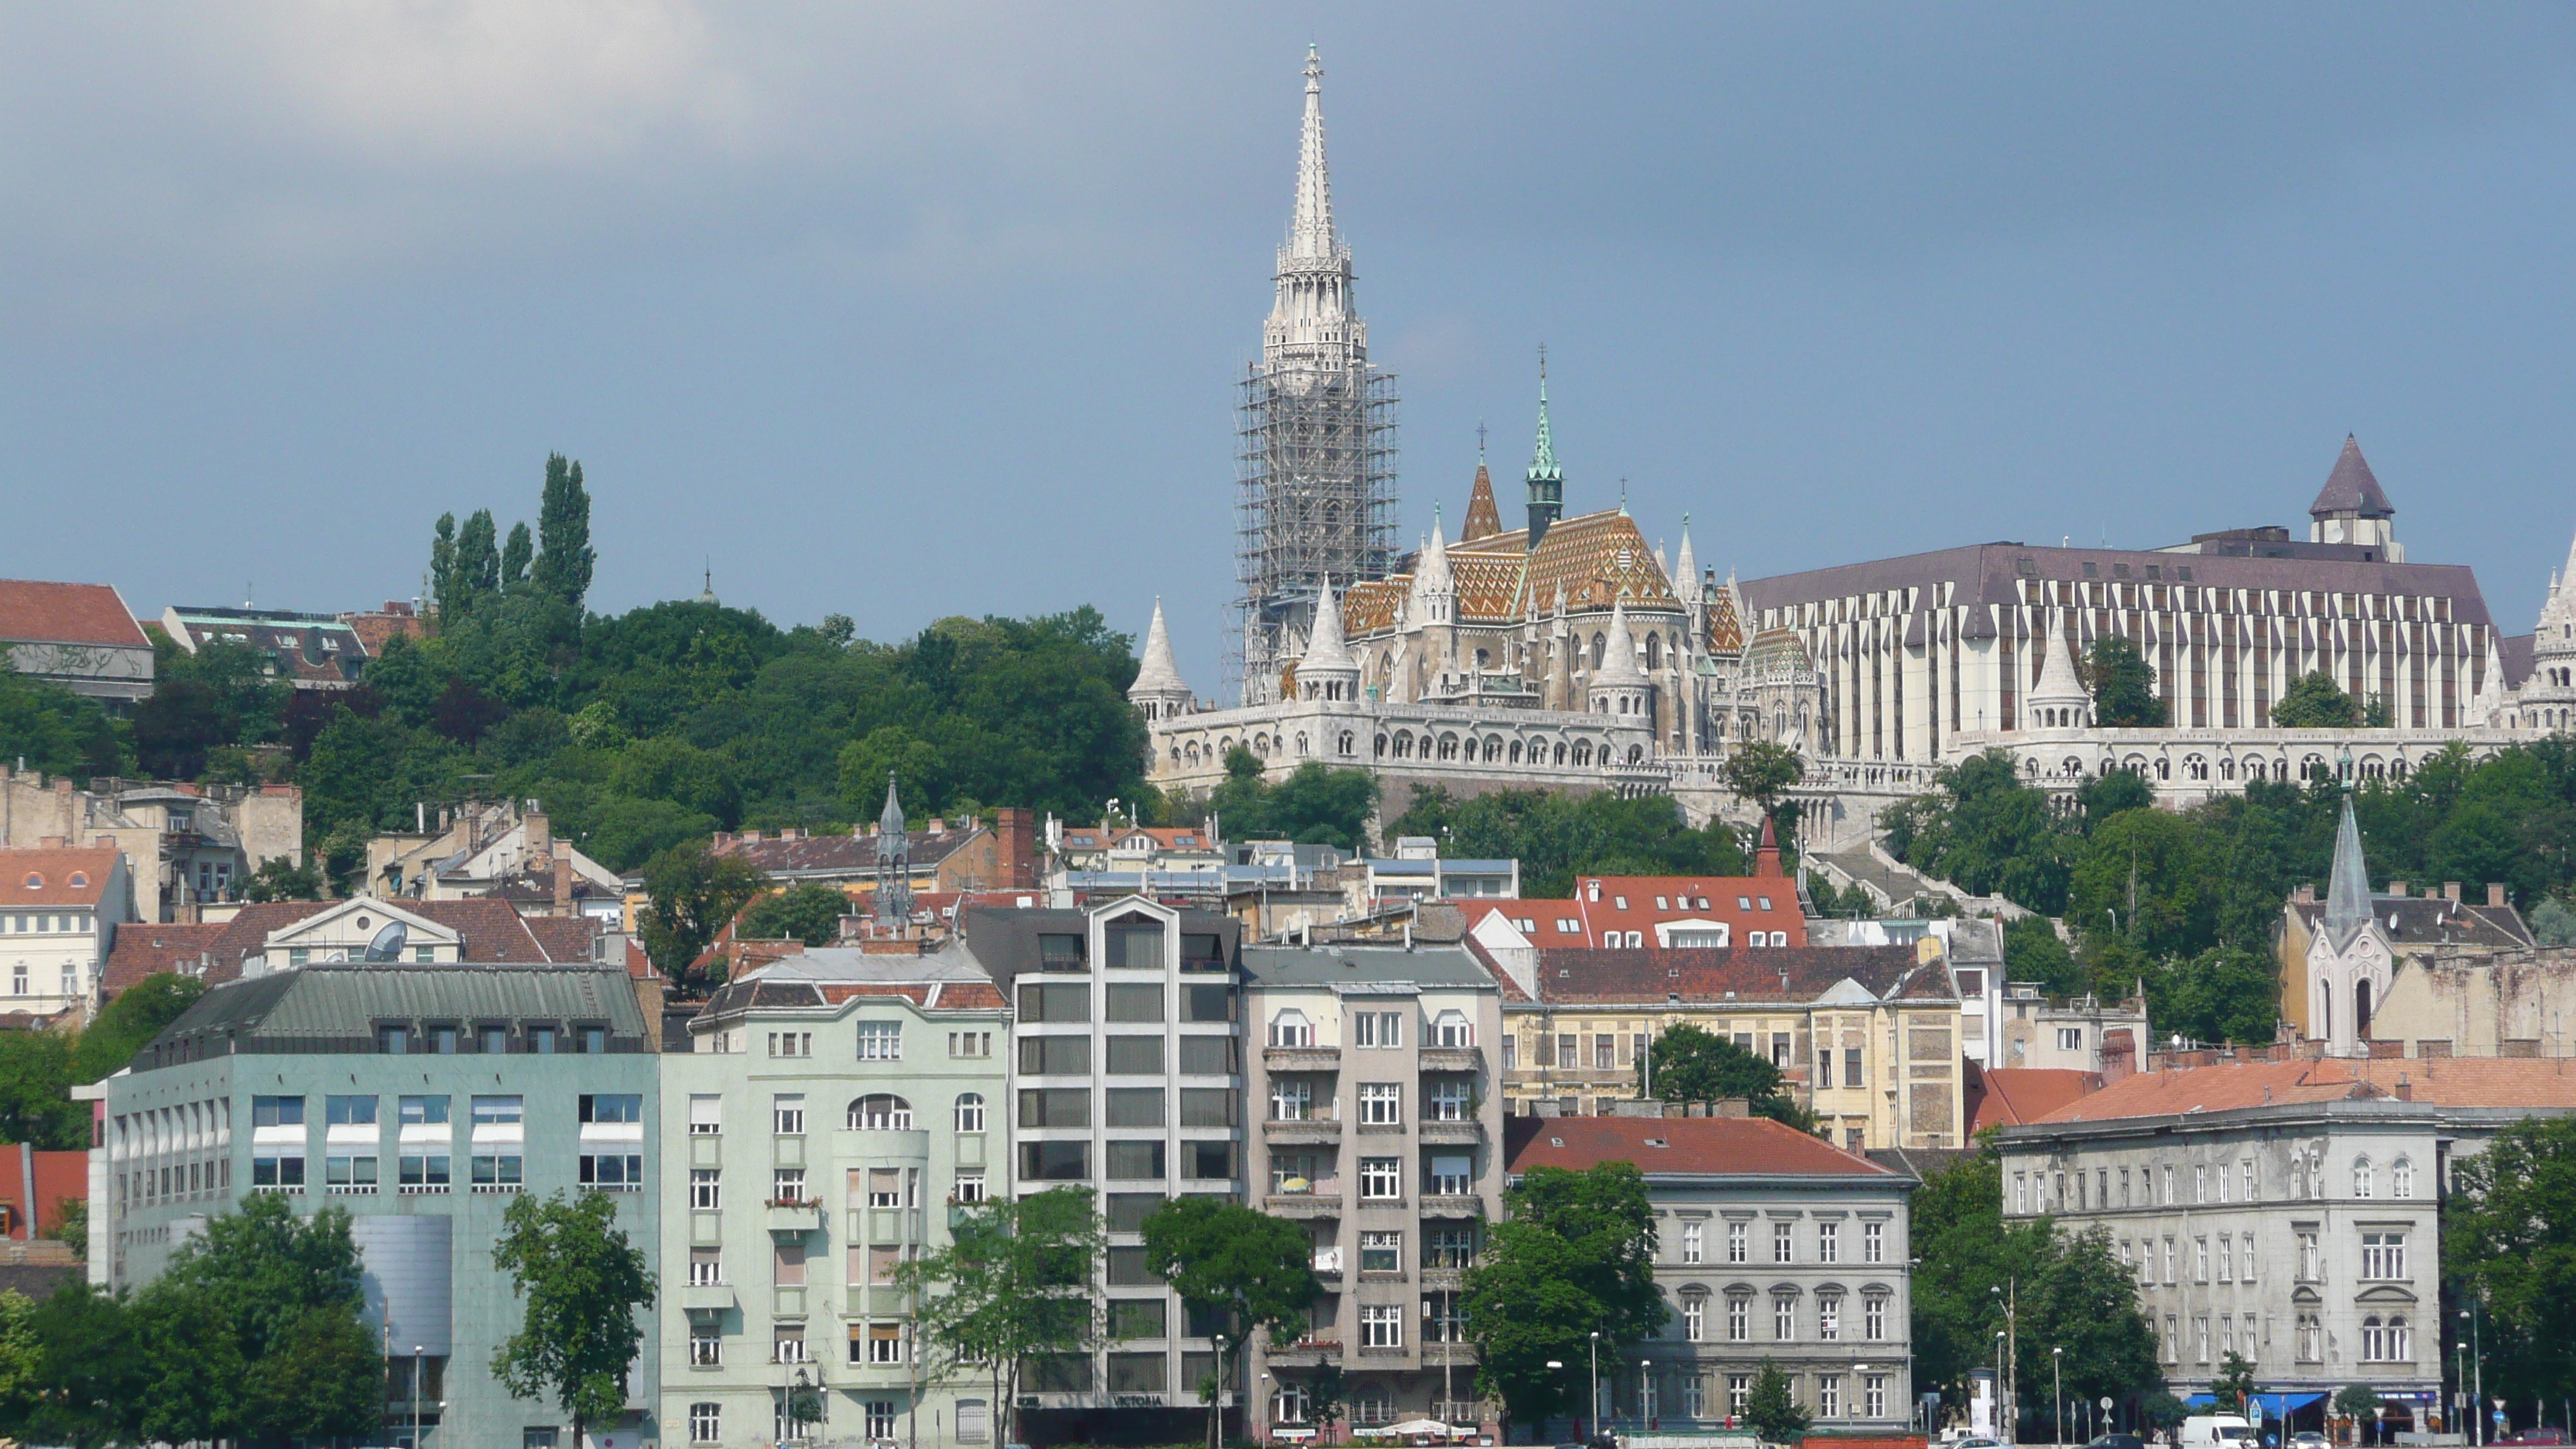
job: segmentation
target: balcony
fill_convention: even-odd
[[[1419,1271],[1420,1286],[1424,1292],[1457,1292],[1463,1290],[1463,1270],[1459,1268],[1426,1266]]]
[[[689,1284],[679,1289],[679,1304],[692,1320],[701,1320],[715,1317],[737,1306],[736,1288],[729,1284]]]
[[[1313,1179],[1291,1176],[1278,1179],[1264,1200],[1265,1208],[1276,1215],[1293,1218],[1337,1217],[1341,1214],[1342,1180],[1336,1175]]]
[[[1418,1051],[1419,1070],[1426,1072],[1450,1072],[1471,1073],[1480,1072],[1485,1066],[1481,1049],[1473,1047],[1439,1047],[1426,1045]]]
[[[1269,1349],[1266,1355],[1267,1362],[1274,1366],[1293,1367],[1316,1367],[1329,1362],[1337,1362],[1341,1359],[1343,1346],[1339,1339],[1308,1337],[1286,1346]]]
[[[766,1203],[766,1226],[774,1237],[793,1237],[819,1231],[823,1224],[822,1204],[816,1199],[795,1200],[777,1199]]]
[[[1420,1215],[1426,1218],[1481,1218],[1486,1215],[1482,1199],[1472,1194],[1426,1194],[1421,1200]]]
[[[1483,1140],[1484,1130],[1482,1122],[1473,1118],[1458,1120],[1425,1119],[1420,1125],[1419,1132],[1420,1140],[1426,1145],[1475,1145]]]
[[[1266,1046],[1263,1051],[1264,1064],[1272,1072],[1322,1071],[1338,1071],[1340,1064],[1340,1049],[1334,1046],[1307,1045],[1303,1046]]]
[[[1342,1123],[1335,1118],[1278,1119],[1274,1118],[1263,1121],[1262,1128],[1265,1141],[1282,1144],[1330,1144],[1339,1142],[1342,1136]]]
[[[1312,1271],[1321,1276],[1339,1276],[1344,1270],[1344,1252],[1340,1246],[1315,1248],[1312,1259]]]

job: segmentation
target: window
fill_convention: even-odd
[[[812,1034],[808,1032],[790,1032],[767,1032],[768,1056],[775,1058],[810,1058],[812,1054]]]
[[[2210,1315],[2203,1313],[2194,1318],[2195,1349],[2195,1361],[2201,1363],[2210,1362],[2212,1341]]]
[[[1728,1223],[1728,1239],[1727,1262],[1734,1264],[1743,1264],[1749,1262],[1749,1224],[1741,1221]]]
[[[693,1135],[720,1135],[722,1098],[716,1094],[693,1094],[690,1099],[689,1131]]]
[[[1355,1045],[1361,1047],[1396,1048],[1403,1044],[1402,1014],[1397,1012],[1358,1012],[1353,1015]]]
[[[1555,1038],[1557,1050],[1557,1068],[1570,1071],[1576,1069],[1580,1038],[1574,1033],[1559,1033]]]
[[[1022,1144],[1021,1177],[1028,1180],[1051,1181],[1079,1180],[1089,1176],[1088,1142],[1031,1142]]]
[[[475,1155],[470,1162],[473,1190],[477,1192],[510,1193],[520,1191],[523,1184],[523,1157],[518,1154]]]
[[[1731,1374],[1727,1376],[1729,1415],[1741,1418],[1748,1410],[1752,1376],[1748,1374]]]
[[[1363,1272],[1400,1272],[1402,1267],[1402,1244],[1403,1234],[1399,1231],[1371,1231],[1361,1233],[1359,1269]]]
[[[478,1129],[487,1127],[518,1126],[522,1124],[523,1098],[517,1095],[475,1095],[469,1100],[473,1126]]]
[[[716,1247],[692,1247],[689,1265],[689,1282],[691,1286],[719,1286],[723,1284],[721,1249]]]
[[[2234,1238],[2228,1234],[2219,1234],[2217,1241],[2217,1281],[2221,1283],[2232,1283],[2234,1274]]]
[[[960,1399],[955,1402],[956,1420],[956,1437],[960,1443],[984,1443],[990,1436],[990,1416],[988,1403],[982,1399]],[[890,1427],[886,1434],[878,1437],[891,1438],[892,1432]]]
[[[2254,1282],[2256,1275],[2256,1261],[2255,1236],[2251,1231],[2243,1235],[2239,1281],[2248,1284]]]
[[[1863,1261],[1867,1263],[1879,1263],[1884,1261],[1885,1244],[1884,1223],[1872,1221],[1863,1224]]]
[[[1818,1374],[1817,1387],[1817,1415],[1824,1418],[1837,1418],[1842,1416],[1842,1375],[1834,1373]]]
[[[1817,1262],[1830,1264],[1838,1261],[1839,1224],[1831,1222],[1820,1222],[1817,1226]]]
[[[1159,1023],[1165,1019],[1164,989],[1158,983],[1110,984],[1106,989],[1105,1021],[1123,1023]]]
[[[253,1099],[253,1127],[304,1126],[304,1099],[300,1097],[258,1096]]]
[[[721,1208],[720,1175],[719,1169],[697,1168],[690,1171],[691,1208],[701,1210],[715,1210]]]
[[[1444,1122],[1465,1122],[1473,1119],[1473,1088],[1469,1081],[1459,1078],[1440,1078],[1430,1082],[1426,1109],[1428,1120]]]
[[[2367,1232],[2362,1235],[2362,1260],[2360,1277],[2369,1280],[2398,1280],[2407,1278],[2405,1256],[2405,1234],[2398,1232]]]
[[[525,1028],[525,1035],[530,1052],[538,1054],[555,1054],[559,1049],[559,1030],[552,1025],[530,1025]]]
[[[1178,1072],[1182,1075],[1230,1075],[1237,1069],[1236,1040],[1232,1036],[1212,1035],[1184,1035],[1178,1039]]]
[[[1403,1311],[1401,1305],[1385,1304],[1363,1304],[1360,1309],[1361,1347],[1366,1348],[1401,1348],[1403,1343]]]
[[[1360,1087],[1361,1120],[1364,1125],[1401,1125],[1401,1084],[1389,1083],[1363,1083]]]
[[[1164,1039],[1161,1035],[1146,1036],[1112,1036],[1105,1039],[1105,1072],[1114,1075],[1163,1075]]]
[[[2299,1360],[2305,1362],[2316,1362],[2322,1360],[2322,1329],[2320,1316],[2312,1312],[2302,1312],[2297,1315],[2296,1353]]]
[[[408,1027],[388,1025],[377,1027],[377,1051],[382,1054],[407,1054],[410,1048],[410,1033]]]
[[[2313,1283],[2321,1281],[2321,1252],[2318,1232],[2311,1230],[2302,1230],[2297,1233],[2297,1279],[2301,1282]]]
[[[1796,1298],[1786,1295],[1779,1295],[1774,1298],[1774,1336],[1776,1341],[1785,1342],[1794,1341],[1796,1336]]]
[[[1882,1419],[1886,1417],[1886,1398],[1887,1376],[1878,1374],[1862,1375],[1864,1390],[1863,1413],[1869,1419]]]
[[[1104,1120],[1109,1127],[1160,1127],[1165,1125],[1166,1091],[1159,1086],[1143,1088],[1109,1088],[1106,1093]]]
[[[992,1034],[988,1031],[968,1031],[948,1033],[949,1052],[950,1058],[989,1058],[991,1054],[991,1042]]]
[[[326,1157],[326,1187],[330,1192],[363,1195],[375,1194],[378,1184],[378,1159],[372,1155],[332,1156]]]
[[[1138,917],[1130,917],[1108,924],[1105,931],[1106,964],[1112,968],[1158,970],[1164,966],[1163,952],[1164,932],[1162,923]]]
[[[582,1094],[578,1099],[578,1120],[585,1124],[633,1124],[642,1122],[642,1098],[640,1094]],[[781,1131],[801,1131],[801,1097],[793,1099],[799,1104],[797,1111],[800,1125],[794,1129],[780,1128]]]
[[[582,1186],[602,1191],[641,1191],[644,1185],[642,1156],[638,1154],[603,1154],[582,1154],[579,1159],[579,1181]]]
[[[1286,1048],[1306,1048],[1315,1045],[1313,1024],[1301,1013],[1292,1009],[1279,1012],[1272,1019],[1269,1026],[1268,1042],[1270,1046]]]
[[[2414,1196],[2414,1168],[2410,1159],[2400,1158],[2391,1167],[2391,1197],[2408,1200]]]
[[[508,1028],[498,1025],[484,1025],[477,1028],[478,1051],[488,1054],[506,1054],[508,1049]]]
[[[1166,1303],[1160,1299],[1111,1300],[1108,1306],[1108,1332],[1113,1339],[1126,1340],[1161,1338],[1167,1335]]]
[[[2169,1236],[2163,1239],[2163,1253],[2164,1281],[2169,1285],[2179,1282],[2178,1269],[2177,1242],[2175,1238]]]
[[[1233,993],[1229,987],[1221,985],[1186,984],[1180,988],[1183,1011],[1182,1021],[1193,1023],[1227,1023],[1234,1019]]]
[[[398,1189],[405,1194],[432,1194],[448,1192],[452,1186],[451,1158],[443,1154],[409,1154],[398,1157]]]
[[[774,1324],[772,1362],[782,1364],[796,1364],[808,1362],[807,1344],[804,1337],[804,1326],[800,1323]]]
[[[2253,1202],[2257,1198],[2255,1165],[2251,1159],[2246,1159],[2240,1163],[2240,1199],[2245,1202]]]
[[[1144,1180],[1162,1180],[1165,1176],[1165,1142],[1158,1141],[1113,1141],[1106,1144],[1106,1176],[1113,1179]]]
[[[1704,1340],[1706,1299],[1695,1295],[1682,1299],[1682,1315],[1684,1336],[1687,1341],[1699,1342]]]
[[[1600,1071],[1614,1070],[1616,1065],[1616,1039],[1613,1033],[1595,1033],[1593,1039],[1594,1046],[1593,1059],[1594,1069]]]
[[[1472,1227],[1433,1227],[1426,1231],[1424,1266],[1431,1268],[1464,1268],[1473,1265],[1475,1254],[1475,1233]]]
[[[856,1025],[857,1059],[863,1061],[896,1061],[901,1059],[901,1024],[897,1022],[861,1022]]]
[[[1839,1340],[1841,1301],[1840,1294],[1819,1294],[1817,1301],[1817,1317],[1818,1337],[1820,1341],[1832,1342]]]
[[[1090,1038],[1083,1036],[1031,1036],[1019,1039],[1020,1070],[1023,1075],[1081,1075],[1090,1072]]]
[[[1395,1199],[1401,1197],[1401,1160],[1393,1157],[1367,1157],[1360,1160],[1361,1195],[1363,1199]]]
[[[1019,1014],[1022,1023],[1087,1023],[1090,1019],[1090,986],[1083,983],[1039,983],[1023,984],[1019,989]]]
[[[807,1201],[805,1173],[803,1168],[773,1168],[773,1184],[769,1199],[772,1204],[797,1205]]]
[[[1681,1248],[1681,1261],[1686,1264],[1695,1264],[1703,1261],[1705,1224],[1694,1221],[1683,1225]]]
[[[1749,1341],[1750,1296],[1737,1295],[1729,1297],[1727,1311],[1727,1339],[1731,1342]]]
[[[1227,1128],[1239,1125],[1239,1093],[1228,1088],[1181,1088],[1180,1093],[1180,1125],[1184,1127]],[[1149,1089],[1159,1093],[1161,1088]]]
[[[256,1188],[271,1188],[285,1191],[300,1190],[306,1183],[306,1160],[301,1154],[285,1155],[258,1155],[253,1158],[252,1185]]]
[[[1433,1196],[1466,1196],[1472,1191],[1472,1156],[1465,1154],[1434,1154],[1430,1159],[1426,1191]]]
[[[721,1405],[716,1402],[691,1403],[688,1412],[690,1442],[694,1444],[715,1444],[720,1442],[722,1437]],[[698,1341],[693,1334],[692,1345],[692,1366],[702,1366],[695,1350]],[[704,1365],[712,1365],[716,1360],[711,1356],[704,1361]],[[717,1341],[710,1334],[708,1341],[711,1345]]]
[[[398,1098],[398,1123],[403,1126],[430,1125],[446,1125],[449,1121],[449,1098],[444,1095],[407,1095]]]
[[[2082,1028],[2078,1027],[2062,1027],[2057,1029],[2057,1046],[2062,1051],[2080,1051],[2083,1046]]]
[[[2352,1170],[2352,1195],[2357,1199],[2369,1199],[2372,1195],[2374,1173],[2372,1165],[2365,1156],[2355,1159]]]
[[[1886,1338],[1886,1317],[1889,1299],[1884,1294],[1870,1294],[1864,1296],[1864,1340],[1873,1342],[1882,1341]]]
[[[907,1099],[892,1094],[877,1093],[861,1096],[848,1106],[845,1125],[851,1130],[882,1131],[907,1131],[912,1129],[912,1110]]]
[[[972,1172],[961,1172],[955,1180],[953,1195],[955,1201],[962,1204],[979,1203],[987,1200],[986,1179],[982,1171]]]
[[[970,1092],[957,1096],[954,1105],[954,1132],[961,1134],[983,1133],[986,1129],[986,1104],[982,1094]]]
[[[437,1025],[429,1028],[427,1033],[429,1048],[434,1054],[456,1054],[459,1049],[459,1031],[454,1025]],[[429,948],[421,948],[420,961],[425,962],[431,959],[427,953]]]
[[[2365,1318],[2362,1329],[2362,1359],[2367,1362],[2393,1363],[2410,1361],[2412,1357],[2410,1335],[2406,1319],[2401,1314],[2384,1320],[2375,1314]]]
[[[1087,969],[1086,940],[1081,934],[1048,934],[1039,935],[1040,970],[1051,972],[1081,972]]]
[[[1775,1264],[1787,1264],[1794,1261],[1794,1223],[1779,1221],[1772,1224],[1774,1249],[1773,1260]]]
[[[902,1324],[893,1322],[872,1322],[866,1326],[867,1364],[876,1366],[898,1365],[904,1362]],[[885,1434],[892,1433],[893,1405],[890,1401],[882,1401],[888,1423]],[[872,1417],[881,1404],[873,1401],[869,1407]]]
[[[2210,1281],[2211,1256],[2208,1238],[2204,1236],[2194,1239],[2195,1250],[2194,1257],[2195,1269],[2193,1282],[2206,1283]]]
[[[1471,1024],[1463,1013],[1452,1010],[1443,1012],[1432,1024],[1433,1045],[1443,1048],[1468,1048],[1474,1045],[1474,1036]]]

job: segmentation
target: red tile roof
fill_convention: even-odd
[[[166,973],[195,974],[199,963],[228,928],[224,924],[198,923],[173,924],[131,923],[119,928],[102,976],[103,988],[110,996],[149,976]]]
[[[38,907],[98,907],[120,853],[115,848],[0,849],[0,909]]]
[[[2103,1087],[2102,1074],[2069,1069],[2003,1068],[1971,1073],[1972,1088],[1977,1094],[1971,1110],[1971,1134],[1996,1126],[2018,1125],[2038,1120]]]
[[[264,952],[270,934],[324,911],[337,902],[289,901],[244,904],[230,921],[211,926],[134,926],[121,930],[103,975],[103,989],[112,995],[157,970],[176,970],[175,960],[196,961],[201,952],[212,959],[203,976],[211,985],[237,979],[244,957]],[[480,964],[587,963],[592,959],[586,931],[577,949],[571,945],[569,932],[554,933],[554,941],[569,953],[557,956],[545,946],[513,908],[503,901],[476,898],[446,901],[404,900],[388,904],[459,932],[462,960]],[[171,933],[213,930],[212,938],[190,947]],[[128,938],[172,941],[170,947],[128,950]]]
[[[1956,1000],[1945,967],[1920,964],[1911,946],[1854,947],[1603,949],[1541,947],[1536,972],[1539,999],[1552,1003],[1662,1002],[1672,995],[1697,1004],[1734,999],[1745,1002],[1812,1002],[1848,977],[1880,1000]]]
[[[2405,1094],[2410,1100],[2463,1108],[2502,1107],[2576,1109],[2576,1072],[2565,1071],[2565,1059],[2499,1058],[2306,1060],[2222,1064],[2135,1074],[2038,1118],[2043,1125],[2219,1111],[2272,1104],[2385,1099]]]
[[[1906,1181],[1901,1175],[1818,1138],[1766,1118],[1512,1117],[1505,1121],[1507,1171],[1517,1174],[1537,1165],[1580,1171],[1606,1161],[1632,1162],[1647,1175],[1847,1176]]]
[[[0,640],[75,643],[149,649],[151,645],[117,591],[110,585],[11,580],[0,580]]]
[[[1690,920],[1713,920],[1729,924],[1733,940],[1741,941],[1749,930],[1780,931],[1792,947],[1808,945],[1805,922],[1793,881],[1781,876],[1717,877],[1586,877],[1576,879],[1576,897],[1569,900],[1528,899],[1495,903],[1491,907],[1513,921],[1530,920],[1532,944],[1602,946],[1610,941],[1608,933],[1634,931],[1647,943],[1655,942],[1657,925]],[[1562,929],[1565,921],[1575,922],[1575,930]]]

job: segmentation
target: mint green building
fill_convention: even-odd
[[[92,1150],[92,1278],[107,1287],[148,1283],[206,1222],[257,1191],[283,1193],[304,1214],[332,1204],[348,1209],[363,1260],[368,1322],[391,1351],[385,1442],[425,1449],[454,1446],[574,1449],[569,1418],[552,1403],[513,1399],[487,1369],[497,1346],[521,1324],[523,1305],[489,1253],[515,1195],[592,1189],[613,1195],[622,1227],[650,1255],[658,1246],[659,1105],[652,1040],[626,973],[583,966],[317,964],[217,985],[117,1075],[81,1094],[103,1102],[100,1145]],[[645,1348],[629,1377],[626,1415],[616,1426],[590,1425],[592,1449],[641,1449],[666,1442],[659,1418],[658,1305],[645,1309]]]
[[[1000,991],[960,948],[930,956],[873,954],[850,948],[820,948],[742,974],[721,988],[688,1027],[689,1049],[660,1057],[665,1169],[660,1184],[666,1312],[661,1320],[659,1420],[671,1445],[991,1445],[995,1419],[989,1377],[925,1383],[908,1300],[892,1283],[896,1266],[947,1244],[950,1207],[1008,1192],[1004,1074],[1009,1027]]]

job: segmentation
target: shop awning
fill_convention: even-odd
[[[2252,1397],[2268,1416],[2282,1417],[2322,1401],[2327,1396],[2322,1392],[2257,1392]],[[2216,1401],[2211,1393],[2203,1392],[2186,1397],[2183,1401],[2188,1407],[2205,1408],[2214,1406]]]

